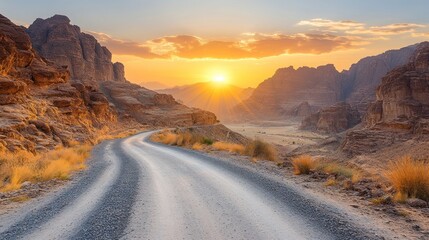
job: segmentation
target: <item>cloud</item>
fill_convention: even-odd
[[[314,19],[308,20],[304,20],[299,22],[298,25],[303,26],[312,26],[322,28],[326,28],[332,30],[347,30],[359,28],[363,28],[366,24],[362,23],[349,20],[340,21],[336,21],[325,19],[320,18],[316,18]]]
[[[375,26],[364,29],[356,29],[348,31],[347,32],[347,33],[352,34],[362,34],[383,35],[395,35],[414,32],[419,28],[427,27],[425,25],[410,23],[396,23],[398,24],[393,24],[381,26]]]
[[[237,59],[260,58],[276,56],[287,54],[307,53],[308,54],[322,54],[340,50],[353,49],[368,43],[360,37],[352,36],[338,36],[330,34],[296,34],[290,35],[276,34],[247,33],[242,35],[242,38],[234,41],[207,40],[199,37],[186,35],[170,36],[163,37],[140,43],[115,39],[106,34],[90,32],[93,35],[104,45],[106,45],[114,54],[123,55],[132,55],[144,58],[170,58],[201,59],[205,58],[224,59]]]
[[[386,25],[378,26],[368,26],[364,23],[353,21],[348,20],[342,21],[335,21],[327,19],[315,18],[317,19],[303,20],[298,23],[299,26],[310,26],[315,27],[322,31],[343,32],[347,34],[360,35],[375,35],[380,36],[395,35],[407,33],[411,33],[415,32],[419,28],[427,27],[427,25],[412,23],[398,23]]]
[[[412,37],[429,37],[429,32],[423,32],[425,33],[420,32],[418,33],[412,33]]]

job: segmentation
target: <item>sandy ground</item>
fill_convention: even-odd
[[[319,134],[312,132],[307,131],[299,130],[299,122],[292,120],[287,120],[283,121],[256,121],[247,123],[243,123],[225,124],[228,128],[241,134],[249,138],[258,138],[271,143],[283,146],[287,151],[291,151],[299,147],[315,144],[316,143],[329,137],[328,136]]]

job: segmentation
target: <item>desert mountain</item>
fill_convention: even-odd
[[[418,45],[408,64],[397,68],[389,72],[382,80],[376,91],[376,101],[372,103],[369,107],[363,122],[364,128],[348,132],[342,147],[347,152],[351,154],[358,154],[366,152],[373,152],[381,148],[412,139],[415,147],[420,142],[427,141],[429,131],[429,42],[425,42]]]
[[[406,64],[417,46],[413,45],[397,50],[391,50],[379,55],[365,58],[352,65],[350,69],[340,73],[331,65],[321,66],[317,68],[302,67],[295,70],[291,67],[277,70],[273,77],[266,80],[257,87],[251,97],[242,104],[234,108],[237,114],[246,118],[258,117],[269,118],[275,118],[287,116],[294,116],[294,109],[298,108],[302,103],[307,102],[314,113],[323,108],[329,107],[339,102],[345,101],[353,106],[357,106],[361,113],[365,111],[369,103],[375,99],[375,90],[380,83],[382,78],[386,73],[399,66]],[[263,99],[262,103],[259,99]]]
[[[106,48],[101,46],[94,37],[86,33],[82,33],[79,27],[71,24],[69,19],[66,16],[56,15],[47,19],[38,19],[29,27],[27,31],[36,50],[43,57],[53,62],[66,66],[70,69],[71,77],[72,81],[102,91],[114,109],[118,112],[120,117],[125,119],[132,118],[143,124],[166,126],[180,126],[198,124],[212,124],[217,122],[215,115],[209,112],[187,107],[175,101],[173,97],[163,94],[159,94],[155,92],[131,83],[126,80],[124,76],[124,66],[120,63],[111,63],[112,53]]]
[[[79,28],[70,24],[70,20],[66,17],[57,15],[45,20],[39,19],[27,30],[23,27],[17,26],[0,14],[0,147],[15,150],[23,149],[35,152],[50,149],[59,144],[67,145],[74,141],[88,141],[94,138],[98,128],[138,122],[144,124],[164,126],[176,126],[217,123],[216,116],[209,112],[187,107],[175,101],[172,96],[157,93],[125,81],[123,64],[111,62],[111,54],[108,49],[103,47],[91,36],[80,32]]]
[[[296,69],[292,67],[284,68],[277,70],[275,75],[261,83],[254,91],[250,98],[235,108],[236,113],[243,118],[273,118],[283,116],[293,111],[304,102],[315,108],[320,108],[324,106],[332,105],[341,99],[341,78],[340,74],[333,65],[327,65],[316,68],[304,67]]]
[[[253,90],[252,88],[242,88],[228,84],[221,84],[210,82],[203,82],[194,84],[176,87],[157,91],[161,93],[170,94],[178,100],[186,105],[199,108],[213,112],[223,120],[232,120],[232,108],[246,99],[252,94]]]

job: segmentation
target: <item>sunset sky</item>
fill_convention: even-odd
[[[0,0],[0,13],[20,25],[29,25],[37,18],[47,18],[57,14],[66,15],[85,32],[92,34],[112,51],[114,60],[126,64],[126,78],[134,82],[156,81],[172,86],[211,80],[216,77],[223,76],[230,82],[241,87],[255,86],[273,74],[277,68],[289,66],[315,66],[332,63],[340,70],[349,68],[351,64],[363,57],[378,54],[388,50],[402,47],[429,39],[429,1],[425,0],[359,0],[302,0],[298,1],[276,0],[220,0],[214,1],[192,0],[128,0],[122,1],[84,0]]]

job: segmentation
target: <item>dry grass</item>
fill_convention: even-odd
[[[307,155],[303,155],[295,158],[292,160],[292,164],[294,169],[294,174],[298,175],[305,174],[309,174],[316,166],[317,165],[315,161],[311,156]]]
[[[204,148],[203,144],[199,143],[196,143],[192,145],[192,149],[198,151],[200,151],[204,149]]]
[[[164,130],[164,131],[159,132],[151,136],[151,140],[155,142],[158,142],[169,145],[182,146],[186,146],[191,147],[195,145],[196,143],[208,145],[203,137],[197,135],[190,132],[180,132],[178,133],[172,132],[168,130]]]
[[[224,142],[216,142],[211,146],[216,149],[222,151],[226,151],[240,154],[244,154],[245,148],[243,145],[239,144],[230,143]]]
[[[93,142],[95,144],[101,143],[102,141],[123,138],[133,135],[137,134],[140,131],[136,129],[129,129],[125,131],[114,132],[112,133],[108,127],[105,127],[101,129],[96,133],[96,137]]]
[[[163,143],[163,144],[187,147],[191,148],[195,150],[199,150],[203,149],[203,146],[210,146],[215,149],[222,151],[226,151],[249,156],[253,159],[264,159],[272,161],[277,161],[278,155],[276,149],[271,145],[267,143],[260,140],[255,140],[246,146],[239,144],[219,141],[215,142],[214,140],[195,134],[191,132],[173,132],[169,130],[165,130],[154,134],[151,136],[151,140],[155,142]]]
[[[418,198],[429,202],[429,164],[411,159],[411,157],[403,157],[395,162],[390,163],[387,170],[386,175],[388,179],[395,189],[397,191],[396,200],[400,201],[404,201],[408,198]]]
[[[270,144],[261,140],[257,139],[250,143],[245,147],[244,154],[245,154],[253,158],[259,158],[268,160],[276,162],[278,159],[278,154],[275,148]]]
[[[3,152],[0,156],[0,191],[12,191],[20,188],[22,183],[29,181],[34,182],[51,180],[52,179],[68,179],[71,173],[85,168],[85,161],[89,155],[91,149],[91,145],[75,145],[69,148],[60,147],[46,153],[36,155],[29,152],[23,151],[13,153],[9,152]]]

